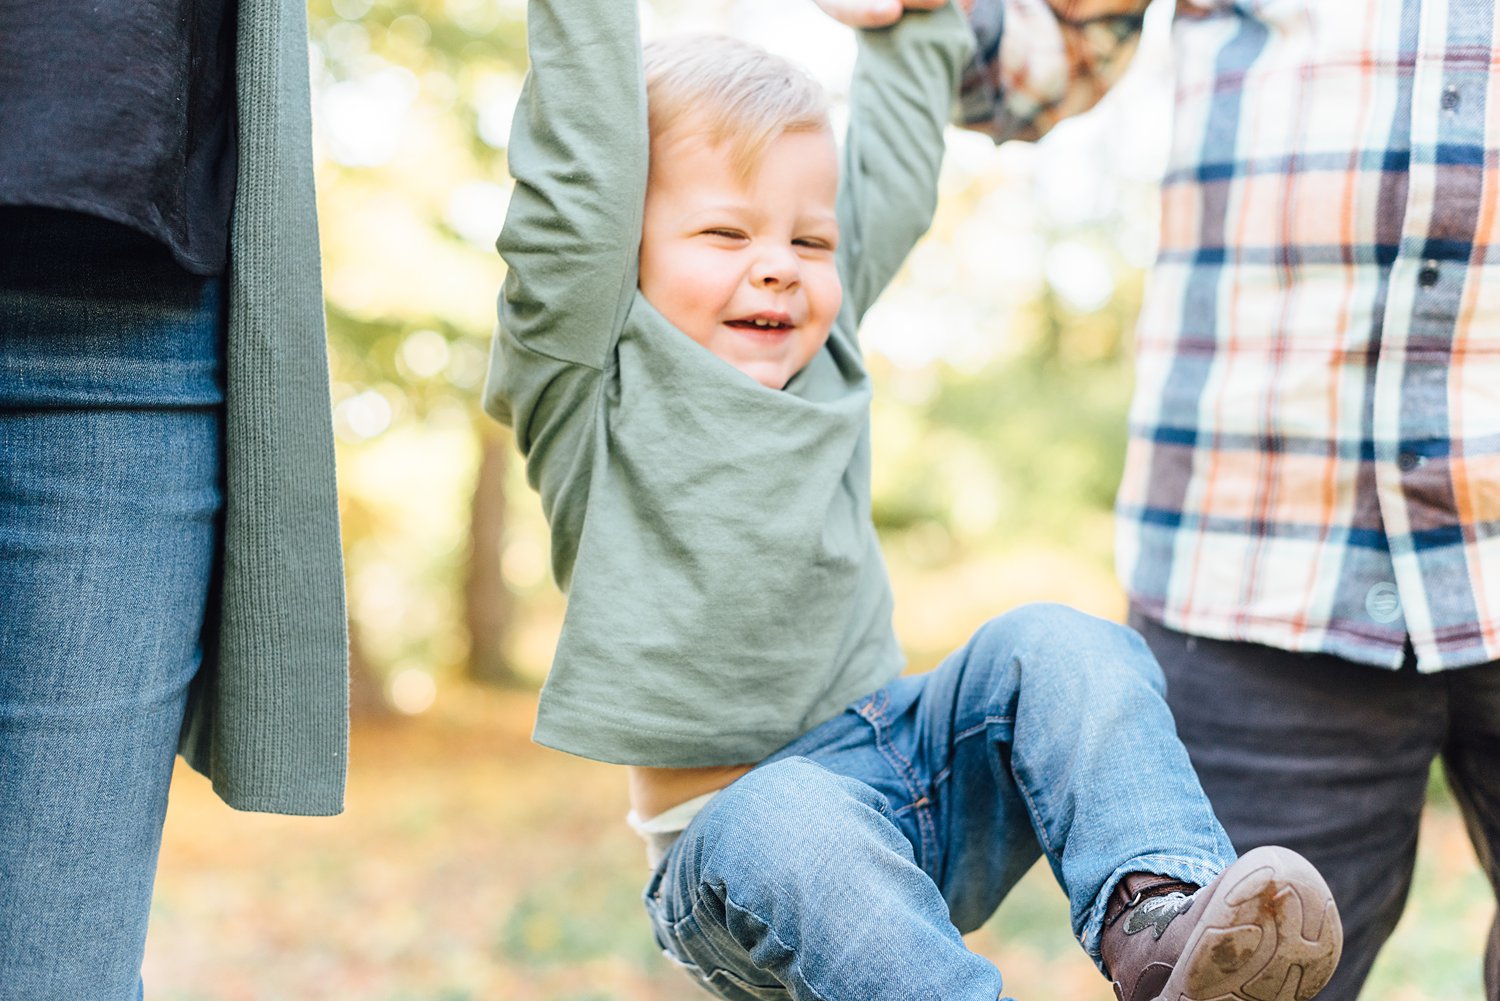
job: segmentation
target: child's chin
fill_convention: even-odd
[[[786,372],[779,366],[767,364],[755,364],[734,366],[740,371],[766,388],[781,391],[790,380],[792,374]]]

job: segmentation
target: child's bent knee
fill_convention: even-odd
[[[1036,602],[1020,606],[990,620],[981,630],[1003,632],[1015,645],[1042,649],[1072,644],[1081,640],[1088,641],[1117,633],[1122,627],[1064,604],[1052,602]]]
[[[1117,681],[1133,686],[1144,680],[1159,692],[1165,689],[1161,672],[1144,641],[1130,628],[1057,603],[1032,603],[1015,609],[986,622],[971,642],[968,660],[999,668],[1018,666],[1029,687],[1058,688],[1059,697],[1069,692],[1080,697],[1099,693]]]
[[[706,809],[701,834],[710,868],[722,867],[738,871],[769,865],[779,869],[808,857],[827,857],[829,846],[866,836],[860,830],[872,826],[890,827],[890,806],[883,795],[862,782],[841,776],[805,758],[787,758],[755,769],[715,796]]]

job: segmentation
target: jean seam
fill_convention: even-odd
[[[878,720],[883,719],[886,706],[890,700],[888,694],[883,688],[874,693],[862,704],[855,707],[855,712],[873,724]]]
[[[1012,761],[1011,772],[1016,781],[1016,787],[1026,804],[1033,823],[1033,827],[1043,848],[1050,860],[1056,861],[1056,852],[1042,819],[1041,813],[1030,792],[1017,773],[1023,762],[1021,757],[1012,743],[1011,759]]]
[[[921,839],[919,865],[925,869],[936,849],[936,833],[931,811],[931,802],[930,790],[921,783],[915,767],[891,742],[887,728],[872,722],[875,733],[875,745],[890,766],[897,774],[906,790],[911,801],[899,811],[893,811],[893,816],[910,811],[915,816]]]
[[[1007,715],[988,715],[981,722],[958,731],[951,741],[951,746],[956,748],[958,744],[975,736],[983,734],[993,725],[999,723],[1015,724],[1015,717]],[[952,777],[953,767],[951,760],[946,766],[935,774],[931,782],[931,790],[934,794],[939,787],[946,785]]]
[[[876,748],[901,781],[911,801],[898,809],[892,808],[892,817],[898,817],[914,811],[920,835],[918,865],[928,861],[936,849],[936,832],[931,813],[931,792],[917,781],[916,770],[905,756],[896,750],[889,738],[884,711],[889,703],[889,691],[883,688],[870,697],[869,702],[855,710],[872,728]]]
[[[975,735],[985,732],[993,725],[997,723],[1015,723],[1015,717],[1007,715],[991,715],[985,717],[982,721],[958,732],[952,740],[955,744]]]

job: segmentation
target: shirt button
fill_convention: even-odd
[[[1444,110],[1453,111],[1457,109],[1461,102],[1461,95],[1457,86],[1450,85],[1444,88],[1441,99],[1441,106]]]
[[[1439,271],[1437,262],[1432,260],[1428,260],[1418,274],[1418,281],[1421,287],[1426,288],[1430,288],[1437,284],[1439,277]]]
[[[1371,587],[1367,593],[1365,604],[1366,611],[1375,622],[1383,624],[1390,624],[1402,618],[1402,605],[1397,587],[1392,582],[1380,582]]]
[[[1416,454],[1408,452],[1401,452],[1397,458],[1397,465],[1399,470],[1406,473],[1410,473],[1420,467],[1423,463],[1423,458]]]

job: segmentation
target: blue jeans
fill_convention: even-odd
[[[102,221],[52,211],[0,209],[0,998],[10,1001],[127,1001],[141,997],[140,966],[169,783],[190,684],[199,668],[220,536],[223,306],[220,280],[188,275],[153,241]]]
[[[1033,605],[993,620],[933,672],[897,680],[781,750],[714,797],[671,846],[644,898],[661,948],[710,991],[726,999],[995,1001],[1003,986],[994,965],[967,950],[959,934],[978,928],[1041,854],[1070,900],[1072,931],[1097,964],[1104,908],[1115,883],[1130,871],[1148,871],[1206,884],[1236,857],[1189,764],[1165,703],[1161,670],[1135,632],[1060,606]]]

